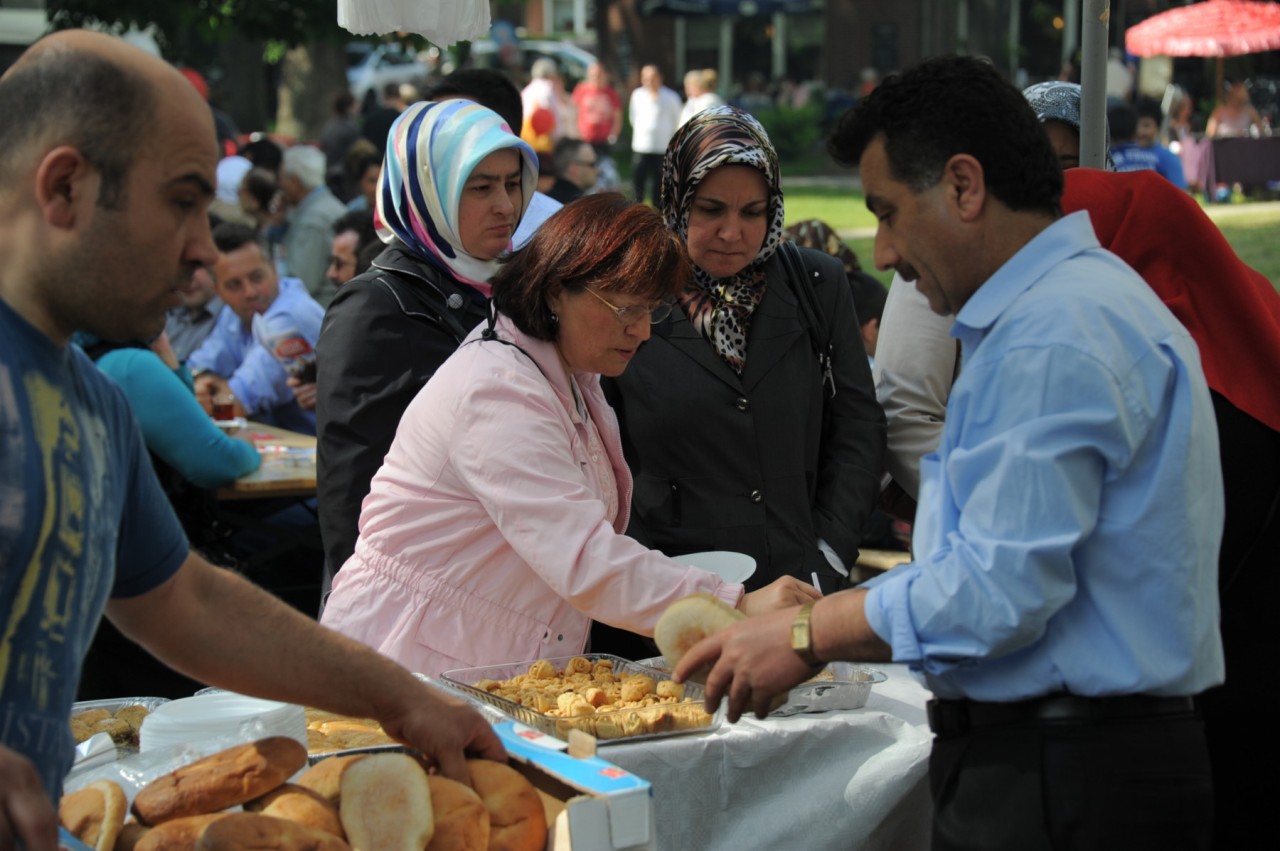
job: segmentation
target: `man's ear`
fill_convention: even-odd
[[[943,181],[947,186],[948,195],[962,221],[971,222],[980,216],[985,206],[986,191],[985,186],[985,176],[981,165],[972,155],[961,153],[953,156],[947,163],[944,169]]]
[[[35,197],[46,221],[55,228],[68,229],[74,227],[86,203],[94,204],[99,189],[100,177],[97,171],[77,149],[71,146],[63,145],[48,151],[38,165],[35,177]]]

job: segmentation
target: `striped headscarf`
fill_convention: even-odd
[[[459,207],[463,189],[475,166],[491,153],[508,148],[517,150],[522,162],[522,206],[514,224],[518,224],[536,189],[537,161],[532,149],[518,138],[498,114],[471,101],[456,99],[439,102],[418,102],[406,109],[391,126],[377,194],[375,223],[382,242],[390,243],[397,237],[418,256],[489,296],[488,280],[497,269],[497,261],[477,258],[465,253],[459,231]]]
[[[765,287],[764,265],[775,252],[783,235],[784,211],[778,157],[763,127],[749,114],[729,105],[703,110],[679,128],[668,145],[663,163],[660,203],[667,225],[686,241],[690,213],[698,184],[713,170],[726,164],[746,165],[762,171],[769,191],[768,226],[762,246],[754,259],[732,277],[715,278],[694,264],[694,279],[678,299],[690,321],[708,339],[724,361],[741,375],[751,315],[763,296]]]

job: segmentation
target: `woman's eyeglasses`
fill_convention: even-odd
[[[647,308],[640,306],[632,306],[621,308],[614,305],[602,296],[594,289],[590,287],[584,288],[612,310],[618,322],[627,326],[635,324],[647,318],[650,324],[658,323],[670,316],[674,306],[674,300],[663,301],[651,308]]]

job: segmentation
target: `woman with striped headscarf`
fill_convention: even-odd
[[[784,210],[777,155],[762,126],[748,114],[728,106],[702,111],[676,132],[665,153],[660,204],[668,226],[685,241],[694,267],[670,320],[654,326],[652,339],[637,354],[629,371],[610,383],[610,399],[619,415],[635,485],[631,535],[669,555],[714,550],[742,551],[756,558],[757,572],[746,584],[752,589],[789,574],[833,592],[857,557],[861,530],[877,496],[884,430],[846,279],[839,262],[819,252],[782,245]]]
[[[438,368],[485,315],[490,281],[535,190],[537,171],[536,157],[497,113],[465,99],[415,103],[399,116],[390,131],[375,203],[375,224],[386,247],[370,270],[342,286],[327,310],[317,349],[318,504],[328,577],[354,552],[361,503],[392,442],[403,411]]]

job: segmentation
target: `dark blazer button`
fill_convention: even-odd
[[[737,409],[744,412],[748,410],[750,406],[750,403],[748,399],[744,397],[740,397],[734,402]]]
[[[762,493],[758,490],[753,490],[749,496],[750,501],[753,503],[760,503],[763,499]]]

